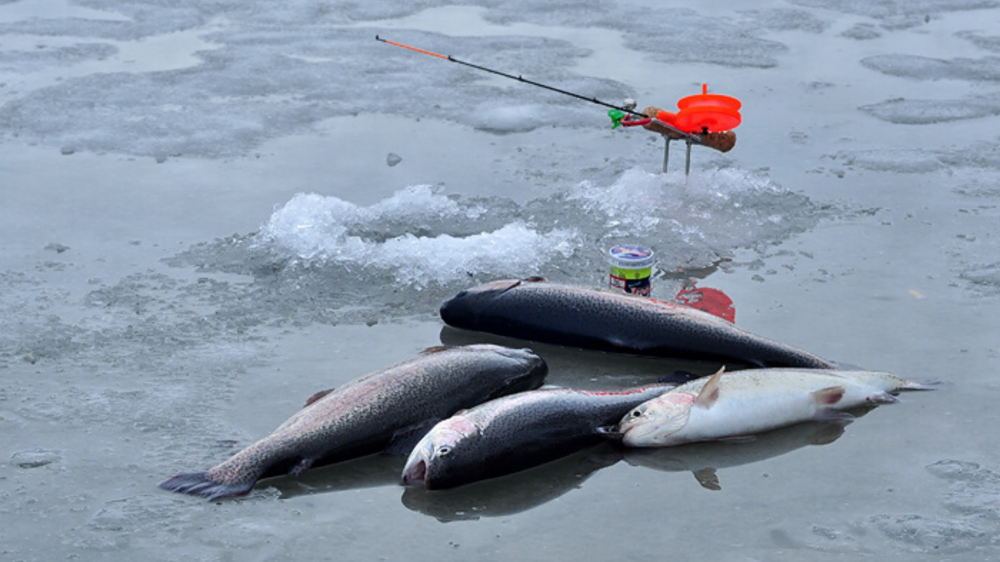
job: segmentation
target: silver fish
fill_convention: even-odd
[[[860,406],[897,402],[892,394],[905,390],[927,390],[931,389],[888,373],[865,371],[791,369],[759,369],[725,373],[723,368],[710,378],[697,379],[638,406],[623,417],[617,428],[624,444],[633,447],[658,447],[753,434],[809,420],[849,418],[849,414],[838,412]]]
[[[211,499],[247,494],[258,479],[285,473],[296,475],[313,466],[350,459],[383,450],[399,432],[450,416],[458,410],[471,407],[490,399],[540,387],[548,371],[545,362],[529,350],[520,350],[491,345],[472,345],[455,348],[430,348],[416,358],[356,379],[335,390],[316,393],[306,405],[271,434],[206,472],[180,474],[159,485],[166,490],[203,496]]]
[[[563,457],[600,441],[599,428],[613,423],[631,408],[671,389],[672,385],[655,385],[646,387],[604,391],[555,388],[521,393],[496,399],[459,413],[435,425],[413,450],[403,470],[402,479],[405,484],[423,483],[427,489],[449,488],[526,469]]]
[[[804,351],[758,336],[714,315],[692,308],[614,292],[546,282],[543,277],[522,280],[499,280],[463,291],[442,305],[439,313],[445,322],[454,327],[552,344],[606,351],[678,358],[741,363],[764,367],[834,368],[834,364]]]

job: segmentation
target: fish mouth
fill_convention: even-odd
[[[624,436],[624,432],[619,431],[616,425],[611,425],[609,426],[603,426],[596,428],[595,433],[605,438],[615,441],[621,441]]]
[[[403,472],[402,479],[404,485],[411,485],[424,483],[426,478],[426,462],[422,457],[412,462],[408,463]]]
[[[627,446],[637,446],[636,440],[637,436],[641,437],[643,432],[638,432],[634,435],[630,436],[629,433],[640,425],[636,424],[632,424],[618,429],[618,438],[621,443]]]

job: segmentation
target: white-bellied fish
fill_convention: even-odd
[[[602,290],[546,282],[543,278],[530,278],[525,280],[499,280],[463,291],[442,305],[439,313],[445,322],[454,327],[552,344],[606,351],[677,358],[741,363],[762,367],[835,368],[835,364],[811,354],[748,332],[721,318],[694,308],[662,302],[614,291]]]
[[[893,393],[906,390],[930,390],[926,387],[884,372],[798,369],[756,369],[726,373],[721,369],[714,376],[686,383],[631,410],[618,422],[617,431],[625,445],[635,447],[657,447],[747,435],[810,420],[849,418],[849,414],[840,411],[862,406],[896,402]]]
[[[422,484],[429,489],[449,488],[530,468],[566,456],[601,441],[597,429],[615,422],[626,412],[637,405],[669,390],[673,385],[654,385],[645,387],[603,391],[553,388],[521,393],[499,398],[458,413],[434,426],[412,451],[403,470],[402,479],[405,484]]]
[[[247,494],[258,479],[287,473],[296,475],[311,467],[349,459],[381,451],[401,432],[438,421],[458,411],[507,394],[539,388],[548,372],[545,362],[529,350],[489,345],[472,345],[452,348],[430,348],[416,358],[358,378],[337,389],[318,393],[307,401],[306,406],[269,435],[206,472],[180,474],[159,485],[166,490],[214,498]]]

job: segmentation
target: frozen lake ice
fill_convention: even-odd
[[[999,2],[988,0],[766,0],[742,7],[714,0],[698,6],[651,0],[361,3],[331,1],[172,3],[147,0],[0,0],[0,435],[0,551],[4,560],[353,559],[603,559],[657,555],[734,560],[877,559],[982,560],[1000,556],[1000,435],[996,410],[1000,292],[1000,177]],[[597,287],[606,283],[605,248],[623,241],[643,241],[658,251],[653,295],[668,299],[691,277],[734,298],[739,326],[834,360],[941,384],[939,390],[878,408],[839,432],[807,424],[745,443],[687,447],[645,456],[603,446],[515,476],[440,493],[404,488],[397,481],[404,459],[377,456],[260,483],[247,498],[216,502],[162,492],[155,485],[178,472],[206,469],[278,426],[313,393],[408,358],[427,346],[505,340],[445,329],[436,312],[441,300],[484,280],[535,275]],[[674,142],[670,173],[660,174],[663,140],[642,130],[611,130],[603,108],[376,42],[376,34],[618,104],[625,97],[666,108],[701,88],[739,97],[744,103],[736,148],[725,155],[695,147],[691,176],[683,176],[683,145]],[[605,389],[642,384],[681,368],[710,374],[718,365],[641,359],[532,344],[551,366],[551,384]]]

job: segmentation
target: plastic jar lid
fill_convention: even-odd
[[[610,248],[608,261],[612,266],[624,269],[641,269],[653,267],[654,259],[654,253],[652,249],[643,246],[628,244],[622,244]]]

